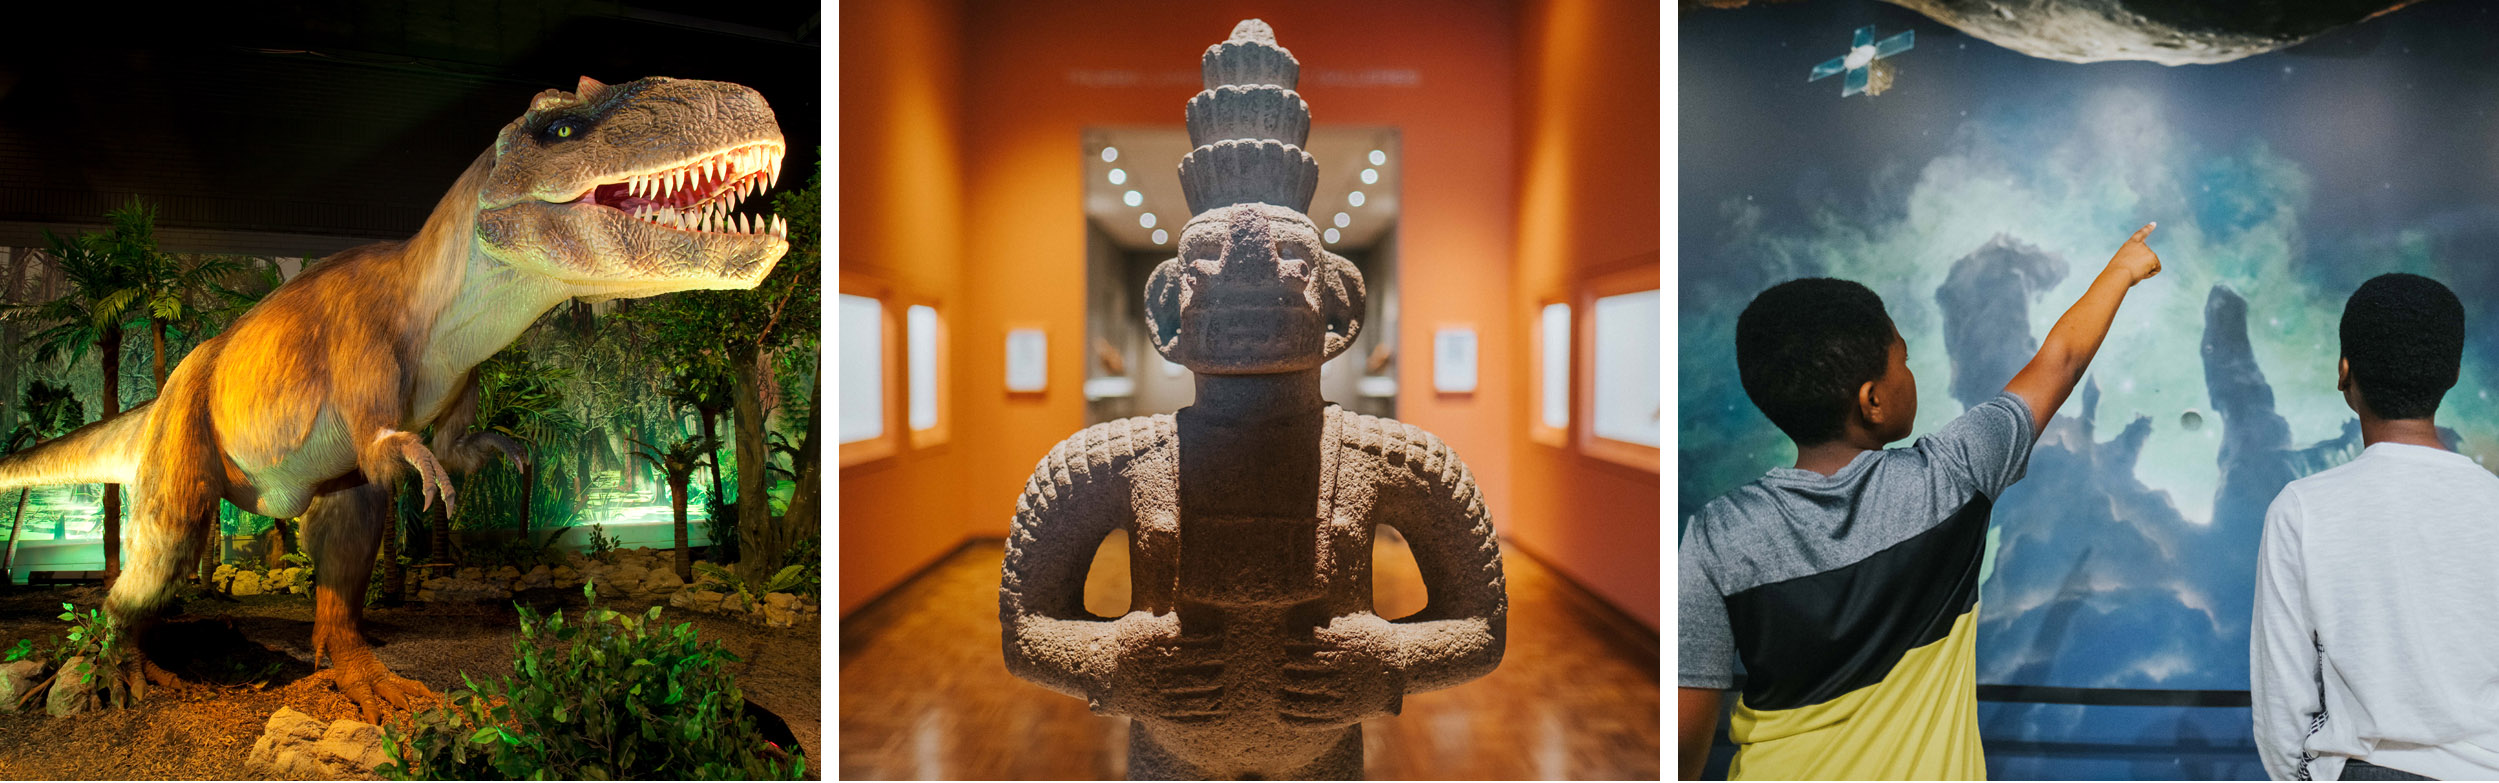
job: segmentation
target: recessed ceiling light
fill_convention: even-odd
[[[1347,213],[1339,212],[1334,215],[1333,220],[1334,225],[1340,228],[1348,226],[1350,222],[1350,217]]]
[[[1326,242],[1331,243],[1337,243],[1340,239],[1340,231],[1336,228],[1327,228],[1323,235]]]
[[[1156,224],[1156,217],[1154,213],[1148,212],[1140,215],[1139,221],[1141,226],[1147,228],[1153,228]]]
[[[1365,194],[1361,191],[1356,190],[1350,193],[1348,197],[1348,201],[1351,206],[1358,207],[1363,206],[1366,200]]]
[[[1106,146],[1101,153],[1102,160],[1106,162],[1113,162],[1118,158],[1119,152],[1116,147]],[[1374,154],[1376,158],[1378,154],[1375,150]]]
[[[1360,177],[1361,181],[1365,184],[1376,184],[1379,178],[1377,170],[1373,168],[1366,168],[1361,172]]]
[[[1124,169],[1114,168],[1108,172],[1108,178],[1110,183],[1116,185],[1124,184],[1127,177]]]
[[[1133,207],[1141,205],[1142,201],[1142,194],[1136,190],[1127,190],[1123,196],[1123,200],[1126,205]]]
[[[1153,241],[1159,245],[1168,242],[1168,232],[1163,229],[1155,229],[1152,235]]]
[[[1386,161],[1387,157],[1384,151],[1375,149],[1369,152],[1368,160],[1374,165],[1384,165]],[[1115,152],[1106,150],[1106,156]],[[1106,160],[1111,159],[1107,156]]]

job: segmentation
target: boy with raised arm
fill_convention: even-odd
[[[1980,564],[1991,504],[2023,474],[2032,443],[2083,376],[2129,288],[2161,270],[2146,226],[2127,239],[2089,288],[2050,330],[2034,358],[1994,397],[1906,449],[1883,448],[1911,433],[1918,399],[1904,344],[1875,293],[1854,282],[1817,278],[1785,282],[1759,294],[1738,317],[1737,367],[1747,396],[1797,445],[1798,460],[1712,501],[1689,521],[1679,547],[1679,702],[1682,776],[1697,778],[1714,733],[1721,692],[1734,684],[1734,662],[1740,658],[1747,676],[1731,720],[1731,739],[1739,746],[1730,779],[1981,779],[1986,774],[1975,720],[1974,623]]]
[[[2422,276],[2390,273],[2367,281],[2349,298],[2340,325],[2338,387],[2359,420],[2364,449],[2352,462],[2288,483],[2267,511],[2259,554],[2251,645],[2251,689],[2255,739],[2267,773],[2279,780],[2499,779],[2499,476],[2441,443],[2434,416],[2444,394],[2457,382],[2465,335],[2463,305],[2447,287]]]

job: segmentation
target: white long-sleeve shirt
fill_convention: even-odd
[[[2277,496],[2266,516],[2258,566],[2251,649],[2254,734],[2264,767],[2275,780],[2336,780],[2349,758],[2441,779],[2499,779],[2499,477],[2462,455],[2427,447],[2379,442],[2350,463],[2292,482]]]

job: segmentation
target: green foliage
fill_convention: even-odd
[[[498,535],[479,540],[467,547],[463,564],[490,569],[503,566],[511,566],[525,572],[539,565],[553,566],[563,564],[563,554],[553,543],[564,532],[561,528],[539,533],[506,536]]]
[[[802,539],[787,550],[782,560],[785,572],[791,568],[803,569],[798,578],[789,588],[780,591],[813,597],[820,595],[822,558],[820,551],[820,536],[811,535]]]
[[[4,656],[0,656],[0,663],[13,663],[31,656],[35,647],[33,640],[22,638],[14,646],[10,648]]]
[[[613,562],[612,552],[619,547],[620,540],[605,536],[603,524],[593,524],[589,544],[591,555],[603,562]]]
[[[391,760],[375,770],[384,777],[398,780],[553,779],[803,779],[806,760],[793,749],[773,749],[743,711],[744,697],[725,665],[741,661],[718,641],[701,641],[691,624],[662,626],[660,606],[638,616],[597,607],[594,589],[585,584],[585,622],[568,623],[561,610],[542,621],[522,606],[512,673],[480,685],[464,675],[465,691],[454,691],[448,706],[414,714],[410,731],[385,727],[385,746]]]
[[[815,596],[820,590],[820,576],[815,563],[792,563],[781,568],[760,584],[751,584],[737,575],[732,569],[707,561],[693,562],[694,571],[711,576],[727,589],[721,592],[739,599],[742,608],[750,610],[768,594],[778,592]],[[803,547],[812,552],[814,539],[810,538]],[[802,547],[792,547],[793,553]]]
[[[310,555],[300,552],[289,552],[281,555],[281,561],[289,567],[301,569],[292,574],[287,584],[266,586],[264,589],[271,593],[287,592],[297,587],[302,587],[309,595],[315,582],[315,563]],[[376,591],[369,591],[367,595],[369,603]]]
[[[710,498],[706,492],[705,508],[706,516],[704,521],[706,536],[710,543],[709,559],[720,562],[737,562],[739,558],[738,519],[739,510],[737,505],[719,498]]]

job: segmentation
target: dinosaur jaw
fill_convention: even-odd
[[[623,174],[587,188],[573,201],[614,209],[667,230],[747,234],[766,233],[786,238],[786,222],[776,216],[739,214],[737,204],[776,185],[786,149],[777,141],[758,141],[643,171]]]
[[[639,297],[692,289],[749,289],[760,283],[787,249],[787,222],[776,216],[737,213],[737,204],[769,187],[776,180],[784,149],[778,140],[732,145],[710,153],[646,170],[618,174],[582,188],[569,202],[528,201],[479,212],[477,234],[489,253],[515,267],[554,278],[583,298]]]

